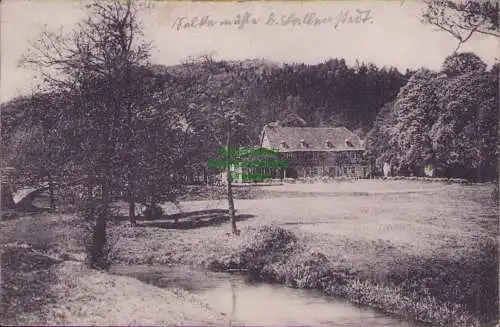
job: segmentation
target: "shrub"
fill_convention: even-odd
[[[161,219],[161,218],[164,214],[164,210],[157,204],[148,204],[150,205],[146,205],[146,206],[142,213],[144,216],[145,217],[150,220],[154,220]]]
[[[457,253],[454,258],[444,256],[428,258],[414,256],[399,260],[390,274],[389,279],[401,290],[402,294],[412,295],[422,298],[431,296],[443,303],[454,303],[466,309],[481,319],[484,324],[495,319],[498,312],[498,245],[491,239],[478,240],[475,248],[468,249],[465,253]]]
[[[238,260],[241,264],[241,266],[247,269],[250,276],[255,279],[275,280],[275,277],[270,269],[263,269],[271,264],[280,260],[289,253],[291,252],[292,247],[296,240],[296,236],[291,232],[280,227],[267,225],[257,230],[255,235],[249,242],[245,244],[243,249],[240,254]]]
[[[313,252],[299,257],[299,261],[295,262],[291,266],[292,271],[288,274],[288,278],[286,280],[286,285],[297,288],[316,289],[314,288],[323,289],[327,284],[330,273],[329,268],[329,263],[325,256],[321,253]]]

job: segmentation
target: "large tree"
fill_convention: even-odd
[[[396,116],[394,102],[393,100],[392,102],[386,103],[381,109],[374,123],[373,127],[368,134],[366,138],[366,147],[367,149],[366,154],[370,161],[375,164],[375,167],[382,171],[384,163],[388,163],[396,159],[398,152],[398,148],[390,145],[390,140],[393,128],[396,123]]]
[[[394,104],[395,108],[396,122],[392,130],[389,145],[398,150],[395,162],[398,170],[402,172],[412,173],[418,175],[422,173],[424,165],[432,163],[434,159],[431,142],[428,136],[428,131],[436,119],[438,114],[437,97],[436,90],[442,81],[437,74],[426,69],[421,69],[413,75],[399,93]]]
[[[106,222],[112,197],[113,190],[119,186],[124,169],[131,161],[123,155],[130,152],[132,134],[131,119],[144,94],[136,92],[137,84],[135,75],[137,68],[147,64],[149,56],[149,45],[141,41],[142,33],[137,17],[139,7],[137,2],[132,0],[119,0],[105,1],[97,0],[87,6],[88,17],[68,34],[44,30],[33,44],[31,50],[22,61],[26,64],[32,64],[37,68],[44,79],[46,88],[66,94],[72,102],[61,115],[61,119],[68,122],[66,136],[71,140],[76,151],[73,160],[78,168],[73,171],[83,177],[89,189],[97,187],[101,190],[92,203],[98,202],[100,209],[97,214],[94,231],[96,247],[91,259],[91,265],[95,267],[102,266],[106,239]]]
[[[239,234],[236,224],[235,209],[232,186],[232,181],[230,160],[239,160],[230,156],[230,151],[221,151],[222,148],[231,149],[243,145],[247,146],[256,141],[249,138],[250,133],[248,121],[250,118],[246,113],[250,112],[251,99],[253,95],[254,87],[259,81],[259,76],[243,68],[241,64],[221,62],[215,62],[209,58],[204,61],[205,70],[207,74],[193,78],[185,82],[189,87],[184,91],[190,94],[195,95],[187,105],[185,115],[187,121],[193,128],[194,132],[193,136],[202,146],[200,150],[201,157],[208,159],[221,154],[220,160],[226,160],[227,164],[224,168],[226,177],[228,208],[231,225],[232,233]]]
[[[486,64],[472,53],[456,53],[445,59],[440,73],[422,69],[416,72],[402,89],[396,98],[392,110],[389,105],[381,111],[368,139],[369,152],[379,165],[383,162],[391,161],[400,174],[422,174],[422,168],[428,164],[432,164],[440,174],[450,177],[463,177],[471,179],[491,179],[498,175],[498,67],[494,66],[490,71],[486,71]]]
[[[439,116],[429,132],[429,136],[432,140],[438,166],[449,176],[460,176],[470,178],[491,178],[497,174],[498,108],[498,77],[491,72],[486,72],[484,62],[483,65],[473,64],[478,69],[472,69],[469,65],[463,66],[458,65],[450,72],[445,64],[443,72],[447,73],[447,81],[440,89]],[[453,57],[464,56],[456,53],[446,60],[454,62]],[[473,59],[467,61],[476,63],[476,58],[471,53],[469,57]]]

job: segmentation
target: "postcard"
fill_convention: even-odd
[[[131,0],[45,1],[11,0],[1,2],[1,68],[0,73],[1,145],[1,250],[2,324],[9,325],[288,326],[454,326],[499,326],[498,185],[499,2],[486,0],[360,1],[171,1]]]

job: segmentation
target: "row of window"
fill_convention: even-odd
[[[363,152],[357,151],[335,152],[330,152],[313,151],[309,152],[283,152],[279,155],[284,159],[309,160],[326,160],[327,158],[331,158],[339,160],[359,160],[363,158]]]
[[[330,167],[323,167],[319,166],[317,167],[306,167],[302,168],[302,173],[305,177],[318,176],[326,176],[324,175],[333,176],[349,176],[354,177],[356,174],[356,166]],[[362,175],[364,176],[367,172],[367,168],[363,166]]]

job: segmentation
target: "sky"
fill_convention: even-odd
[[[308,64],[314,64],[333,58],[344,58],[348,64],[354,64],[358,60],[388,67],[393,66],[401,70],[425,67],[438,70],[445,58],[453,52],[457,44],[455,39],[446,33],[421,22],[419,17],[423,4],[419,1],[377,1],[243,2],[208,3],[204,2],[155,2],[140,17],[144,27],[144,38],[153,43],[152,62],[156,64],[175,65],[189,58],[210,54],[217,59],[227,60],[264,59],[279,63],[302,62]],[[51,29],[71,30],[86,15],[82,10],[82,3],[77,1],[39,1],[3,0],[0,6],[1,34],[0,101],[3,102],[21,94],[28,94],[38,82],[35,71],[18,67],[17,63],[21,55],[25,53],[44,25]],[[497,38],[478,35],[464,45],[460,51],[474,51],[490,66],[498,55],[500,48]],[[257,20],[255,24],[247,24],[241,28],[236,25],[220,25],[221,21],[236,19],[237,15]],[[314,26],[294,23],[294,18],[302,20],[312,17],[325,18],[325,23]],[[194,19],[199,21],[204,17],[210,19],[214,26],[188,27],[184,25]],[[357,24],[342,24],[340,17],[350,17],[351,21],[358,20]],[[287,25],[279,25],[282,16],[289,20]]]

